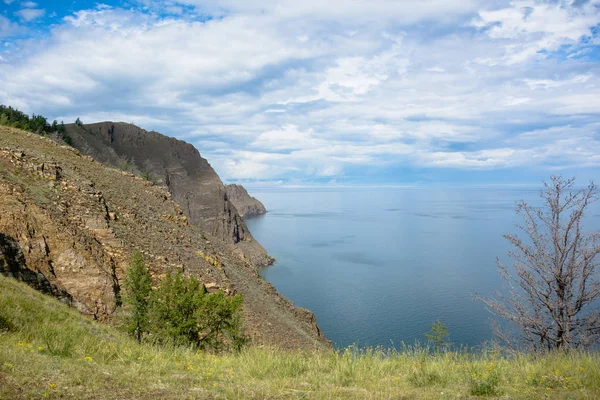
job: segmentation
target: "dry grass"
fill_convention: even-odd
[[[399,352],[373,349],[359,350],[300,352],[253,346],[238,354],[207,354],[180,347],[166,348],[137,343],[113,328],[90,321],[52,298],[40,294],[18,282],[0,276],[0,398],[96,398],[127,399],[131,398],[300,399],[337,399],[464,398],[475,397],[583,399],[600,398],[600,355],[596,353],[551,354],[535,357],[524,354],[508,358],[493,352],[472,353],[452,352],[433,354],[426,348],[408,348]]]

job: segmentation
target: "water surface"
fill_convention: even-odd
[[[451,341],[457,345],[477,346],[490,339],[489,314],[481,303],[471,300],[474,293],[489,294],[502,287],[503,282],[497,273],[495,261],[497,256],[508,263],[509,246],[502,233],[517,231],[514,225],[519,220],[514,211],[516,200],[525,199],[534,204],[540,204],[538,189],[406,189],[277,190],[251,191],[270,210],[266,215],[248,219],[247,223],[253,235],[277,260],[276,265],[261,270],[261,275],[295,303],[314,312],[319,325],[327,337],[337,346],[359,345],[386,346],[423,341],[430,324],[439,319],[448,326]],[[600,209],[595,205],[588,214],[588,227],[600,228]]]

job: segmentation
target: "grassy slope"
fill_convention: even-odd
[[[358,353],[350,350],[344,351],[295,352],[266,348],[252,347],[240,354],[213,355],[180,348],[167,349],[138,344],[111,327],[88,320],[54,299],[38,293],[19,282],[0,276],[0,398],[273,398],[465,398],[475,393],[517,398],[600,398],[600,354],[549,355],[536,359],[526,356],[519,356],[508,359],[492,354],[469,355],[458,353],[446,353],[433,356],[422,350],[386,354],[376,351]]]

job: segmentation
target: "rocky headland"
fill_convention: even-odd
[[[253,239],[235,208],[229,200],[220,179],[195,148],[189,144],[126,124],[103,123],[68,127],[74,145],[81,150],[57,143],[48,138],[7,127],[0,128],[0,273],[22,280],[39,290],[53,295],[87,315],[99,320],[111,320],[122,301],[121,288],[131,254],[136,249],[141,251],[154,279],[158,280],[170,269],[178,268],[207,284],[231,294],[244,294],[244,325],[255,343],[304,348],[325,347],[329,345],[317,325],[313,313],[295,306],[258,276],[257,265],[265,265],[269,260],[263,248]],[[127,166],[118,165],[125,159]]]
[[[254,197],[250,196],[246,189],[242,185],[236,184],[230,184],[225,186],[228,199],[234,205],[241,217],[247,217],[265,214],[267,211],[264,205],[259,200]]]

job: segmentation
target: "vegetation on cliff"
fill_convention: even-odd
[[[184,276],[180,269],[173,273],[168,271],[156,289],[149,292],[148,316],[148,332],[150,336],[150,341],[159,344],[171,344],[189,346],[200,349],[218,350],[227,349],[239,350],[246,342],[242,329],[240,313],[243,299],[242,295],[227,296],[220,290],[212,294],[208,294],[206,288],[196,278]]]
[[[62,120],[59,124],[55,119],[51,125],[44,116],[33,114],[31,117],[17,109],[10,106],[7,106],[0,104],[0,125],[12,127],[39,134],[56,134],[64,140],[67,144],[71,144],[71,138],[66,133],[66,129]]]
[[[545,353],[536,355],[518,354],[509,357],[490,351],[466,352],[433,352],[425,348],[407,348],[401,351],[365,350],[348,349],[339,351],[329,350],[299,351],[277,349],[270,347],[249,347],[238,353],[214,354],[180,346],[157,346],[141,343],[109,326],[92,321],[51,297],[44,295],[13,279],[0,277],[0,398],[157,398],[264,399],[409,398],[463,398],[471,396],[560,399],[569,398],[591,399],[600,397],[600,354],[582,351]]]

